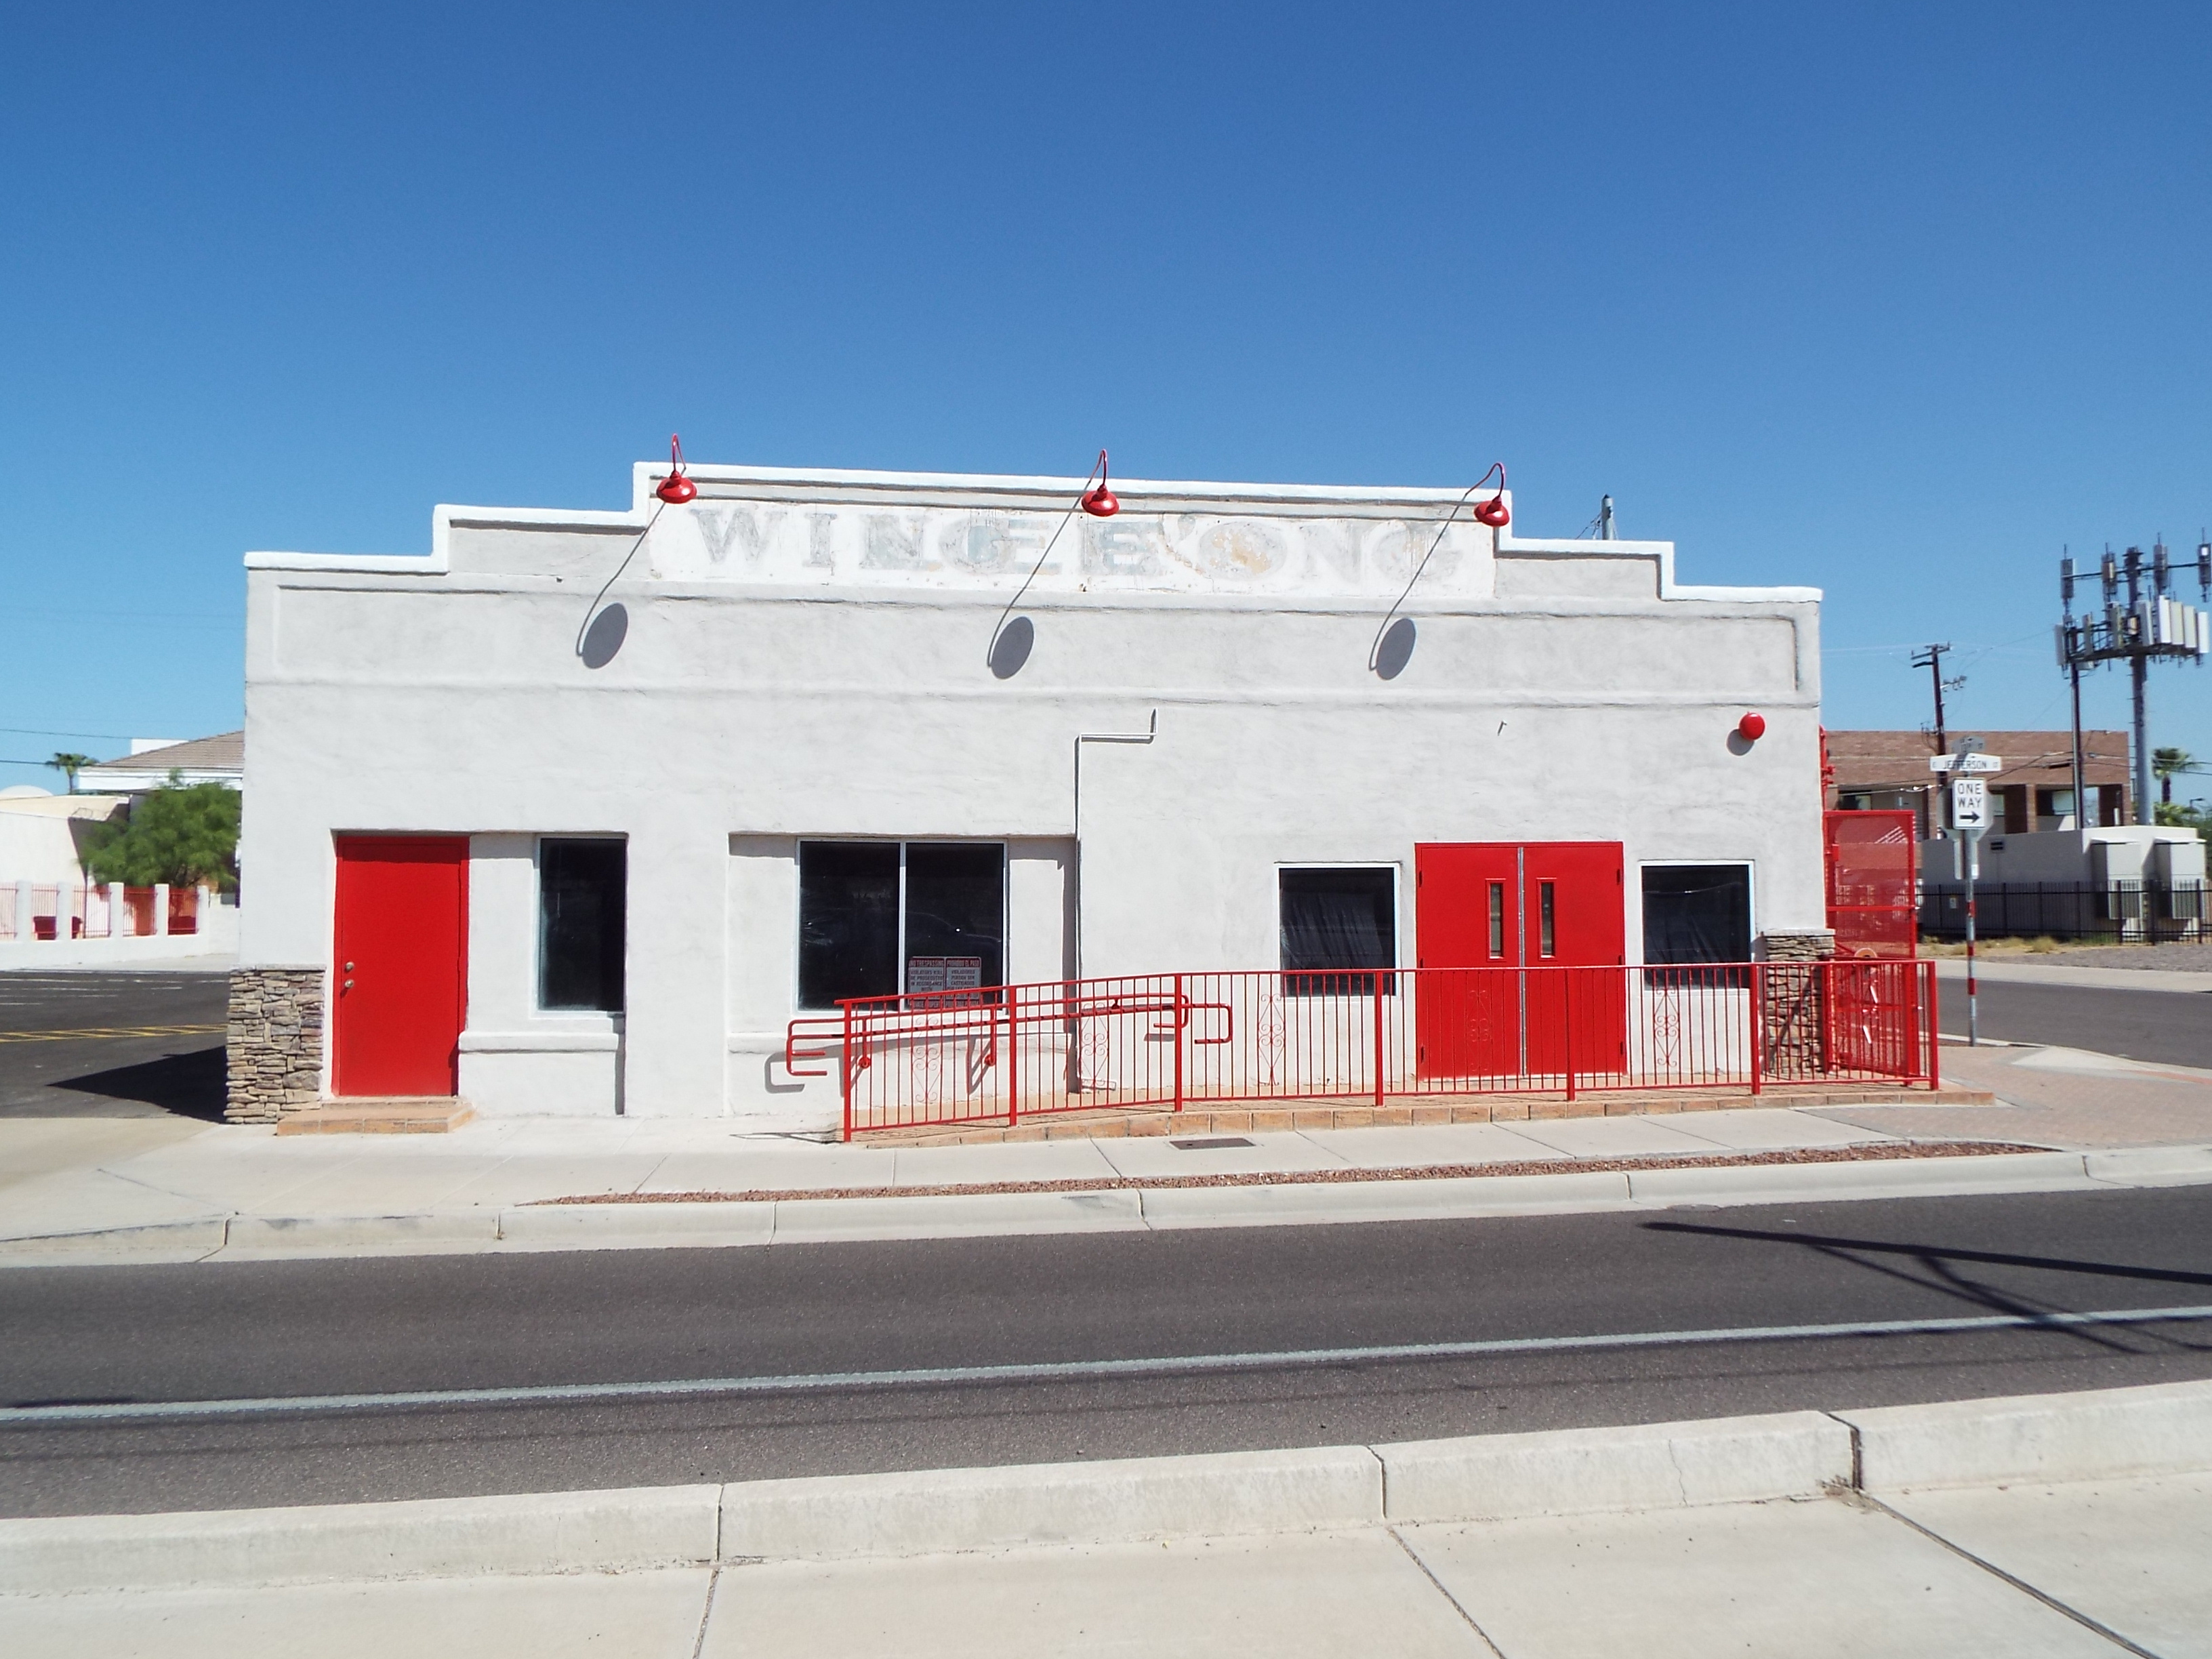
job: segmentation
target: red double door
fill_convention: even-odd
[[[1566,969],[1618,969],[1625,958],[1623,845],[1616,842],[1417,844],[1417,963],[1421,969],[1417,993],[1418,1071],[1422,1077],[1483,1079],[1520,1076],[1601,1075],[1626,1070],[1626,985],[1620,971],[1567,973]]]
[[[468,843],[466,837],[349,836],[337,840],[332,1090],[337,1096],[450,1096],[458,1093],[458,1042],[466,1014]]]

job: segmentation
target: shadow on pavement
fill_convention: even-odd
[[[226,1093],[226,1047],[221,1042],[209,1048],[52,1082],[47,1086],[115,1101],[146,1103],[175,1114],[209,1122],[222,1122]],[[88,1115],[98,1115],[97,1106],[90,1106]]]

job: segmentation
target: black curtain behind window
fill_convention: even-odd
[[[896,842],[803,842],[799,849],[800,924],[799,990],[801,1007],[830,1009],[842,999],[891,995],[899,992],[898,933],[899,848]]]
[[[548,1010],[621,1011],[624,1006],[624,960],[626,937],[626,843],[617,839],[548,838],[540,842],[539,1006]]]
[[[1750,871],[1747,865],[1650,866],[1642,871],[1644,962],[1653,964],[1746,963],[1751,951]]]
[[[1286,990],[1291,994],[1372,994],[1374,975],[1305,971],[1387,968],[1395,965],[1395,872],[1383,868],[1283,870],[1279,873],[1279,950]],[[1387,977],[1383,987],[1386,995],[1394,988]]]
[[[920,988],[913,965],[915,958],[975,960],[978,988],[996,988],[1004,984],[1005,849],[1001,844],[924,843],[908,844],[906,939],[908,976],[905,989],[911,994]]]

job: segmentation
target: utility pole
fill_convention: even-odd
[[[1609,495],[1602,495],[1599,522],[1599,539],[1611,540],[1615,538],[1613,500]]]
[[[2139,824],[2146,820],[2151,787],[2148,742],[2147,690],[2148,658],[2137,653],[2130,658],[2131,680],[2134,821]],[[2132,546],[2126,549],[2124,568],[2129,615],[2132,622],[2139,613],[2143,561],[2141,549]],[[2157,548],[2159,565],[2164,567],[2166,552],[2161,543]]]
[[[1939,754],[1949,752],[1944,700],[1946,684],[1942,675],[1941,662],[1942,655],[1954,648],[1949,643],[1930,645],[1911,659],[1911,666],[1928,668],[1931,674],[1935,723],[1935,751]]]
[[[2075,831],[2089,828],[2090,819],[2087,808],[2084,750],[2081,705],[2081,662],[2077,654],[2078,635],[2072,609],[2077,574],[2069,552],[2062,556],[2061,571],[2062,605],[2063,618],[2058,639],[2060,662],[2069,674],[2071,697],[2071,776]]]
[[[2170,595],[2176,574],[2161,539],[2154,542],[2146,592],[2144,557],[2139,547],[2126,549],[2124,568],[2107,546],[2100,570],[2104,602],[2102,617],[2087,614],[2077,622],[2069,615],[2057,632],[2061,665],[2075,679],[2076,707],[2076,755],[2080,753],[2078,723],[2079,673],[2083,666],[2124,659],[2130,665],[2132,695],[2135,814],[2138,823],[2151,817],[2151,771],[2148,724],[2148,668],[2154,659],[2188,660],[2203,665],[2212,643],[2212,541],[2200,544],[2195,567],[2203,605],[2192,605]],[[2071,598],[2071,561],[2062,561],[2062,599]],[[2119,601],[2123,580],[2127,592],[2124,607]]]

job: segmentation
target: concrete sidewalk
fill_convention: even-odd
[[[2072,1395],[1287,1451],[294,1510],[0,1522],[0,1625],[13,1655],[348,1655],[430,1650],[501,1654],[975,1656],[1115,1651],[1181,1654],[1610,1656],[1613,1654],[2212,1655],[2212,1385],[2195,1383]]]
[[[267,1127],[98,1118],[0,1120],[0,1265],[74,1260],[182,1261],[394,1252],[608,1248],[1407,1218],[1682,1202],[1743,1202],[1953,1191],[2087,1189],[2104,1181],[2212,1179],[2212,1077],[2062,1050],[1945,1046],[1947,1077],[1997,1095],[2001,1103],[1761,1107],[1666,1115],[1365,1129],[1255,1131],[1237,1136],[1109,1139],[925,1148],[831,1144],[755,1132],[726,1120],[484,1120],[441,1136],[277,1137]],[[2081,1157],[1923,1158],[1966,1140],[2056,1149]],[[1826,1158],[1865,1155],[1885,1160],[1709,1167],[1752,1157]]]

